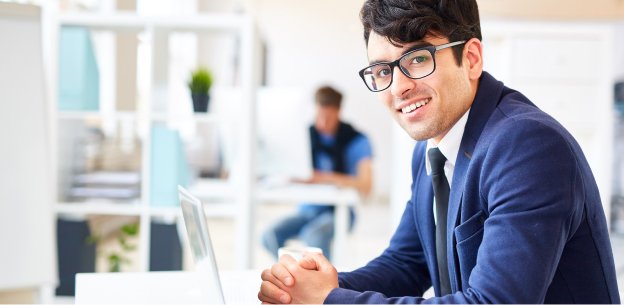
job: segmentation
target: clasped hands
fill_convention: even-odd
[[[269,269],[263,270],[261,277],[263,281],[260,288],[258,295],[259,300],[264,304],[286,304],[290,303],[309,304],[322,304],[326,298],[333,289],[338,287],[338,276],[335,268],[321,253],[305,253],[302,259],[296,261],[291,255],[283,255],[276,264]]]

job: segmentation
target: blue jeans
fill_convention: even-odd
[[[278,248],[284,246],[287,240],[294,238],[299,238],[308,246],[322,248],[324,256],[331,260],[331,244],[334,234],[334,209],[321,206],[317,209],[313,208],[311,209],[306,206],[300,209],[296,214],[288,217],[280,221],[265,231],[262,237],[263,246],[277,259]],[[354,221],[354,211],[350,210],[350,229]]]

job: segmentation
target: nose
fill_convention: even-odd
[[[390,89],[392,95],[399,98],[403,97],[407,94],[414,88],[415,84],[415,80],[411,79],[404,74],[400,69],[401,68],[395,65],[392,76],[393,78],[392,83]]]

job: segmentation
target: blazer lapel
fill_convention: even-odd
[[[466,176],[470,161],[481,134],[487,122],[494,111],[499,101],[504,87],[501,82],[496,80],[486,72],[482,73],[477,94],[471,108],[462,139],[455,166],[451,190],[449,198],[449,209],[447,223],[447,249],[452,249],[452,251],[447,251],[447,257],[449,264],[449,275],[452,291],[459,291],[461,288],[461,282],[459,266],[456,266],[454,229],[459,222],[461,216],[460,211]]]
[[[471,156],[474,149],[474,145],[463,145],[462,143],[457,158],[453,175],[453,181],[449,199],[447,226],[447,250],[447,258],[449,265],[449,278],[452,292],[461,290],[460,282],[461,283],[459,266],[456,265],[455,253],[455,246],[456,242],[454,236],[454,229],[459,222],[461,205],[466,174],[470,161]],[[463,144],[465,141],[461,140]]]

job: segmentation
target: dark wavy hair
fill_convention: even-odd
[[[364,29],[364,38],[367,45],[371,31],[387,38],[392,44],[396,46],[421,40],[428,35],[439,37],[447,37],[450,42],[462,40],[468,40],[472,38],[482,39],[479,14],[476,0],[366,0],[361,10],[360,16]],[[453,48],[457,65],[461,64],[463,44]]]

